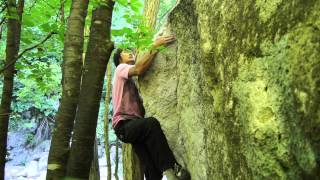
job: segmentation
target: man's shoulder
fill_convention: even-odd
[[[120,64],[116,67],[116,69],[120,69],[125,68],[133,66],[125,63],[122,63]]]
[[[127,66],[125,65],[127,64],[119,64],[118,67],[117,65],[115,70],[116,72],[120,70],[118,69],[121,69]]]

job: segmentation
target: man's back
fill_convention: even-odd
[[[144,112],[143,103],[136,86],[134,80],[130,77],[128,77],[129,69],[134,65],[123,64],[119,64],[121,65],[118,65],[115,71],[114,81],[112,93],[112,97],[114,113],[113,117],[112,126],[115,127],[115,126],[120,120],[140,118],[144,117]]]

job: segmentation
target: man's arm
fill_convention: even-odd
[[[150,67],[155,56],[158,52],[159,51],[155,49],[163,45],[169,44],[169,43],[174,41],[175,40],[174,36],[168,36],[166,37],[161,37],[157,39],[152,47],[153,50],[150,51],[144,54],[140,60],[139,59],[135,65],[136,66],[131,67],[129,70],[128,76],[139,76],[142,74]]]

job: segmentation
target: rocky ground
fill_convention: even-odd
[[[45,180],[46,175],[47,163],[48,154],[49,154],[50,141],[46,140],[34,147],[27,146],[27,133],[23,132],[12,132],[8,134],[8,151],[5,175],[5,180]],[[105,157],[104,146],[98,146],[99,156],[100,176],[102,180],[107,178],[107,165]],[[115,157],[115,146],[111,146],[111,152],[112,170],[114,173]],[[120,157],[118,175],[120,180],[122,180],[122,161]],[[119,153],[121,156],[121,148]]]

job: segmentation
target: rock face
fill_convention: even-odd
[[[170,14],[168,20],[168,28],[177,38],[177,42],[158,55],[152,67],[139,81],[140,89],[148,115],[158,118],[178,161],[189,169],[194,180],[231,179],[320,179],[320,36],[320,0],[267,0],[249,0],[245,1],[233,0],[182,0]]]

